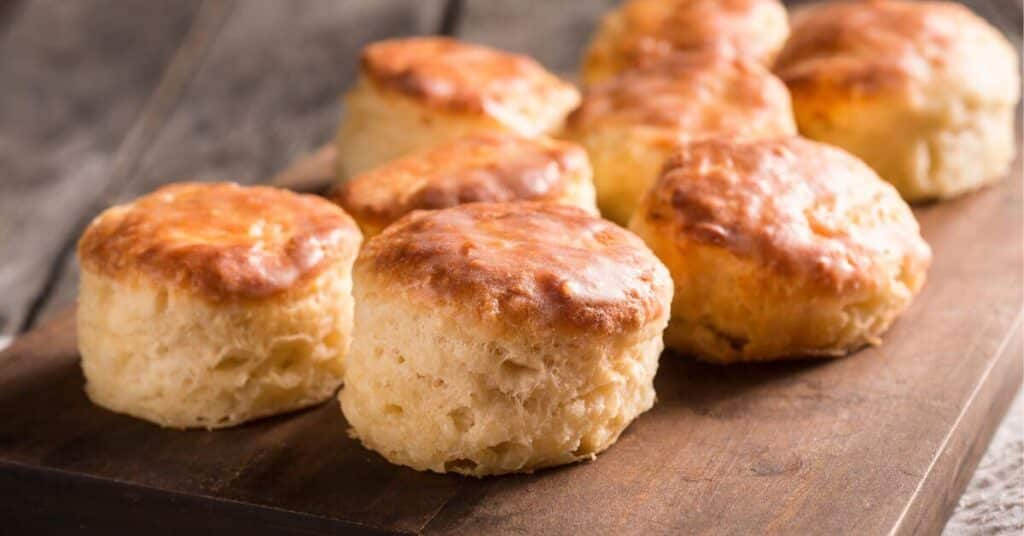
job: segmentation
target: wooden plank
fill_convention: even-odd
[[[11,23],[15,20],[20,13],[21,8],[24,6],[24,0],[0,0],[0,38]]]
[[[64,313],[51,323],[22,338],[0,356],[0,407],[0,416],[18,407],[22,416],[0,430],[0,462],[22,468],[21,479],[29,486],[53,487],[51,479],[25,472],[30,466],[47,465],[59,470],[62,477],[72,472],[100,478],[79,482],[80,493],[92,495],[92,488],[110,480],[135,484],[129,494],[139,487],[158,491],[141,498],[143,508],[163,503],[166,493],[218,497],[227,501],[205,506],[219,516],[222,505],[240,501],[258,510],[301,511],[307,517],[327,519],[321,528],[326,531],[342,526],[383,526],[401,532],[415,531],[428,521],[460,484],[460,478],[421,474],[393,466],[349,440],[337,403],[217,433],[163,431],[141,421],[106,412],[99,412],[85,399],[74,346],[72,316]],[[93,519],[100,524],[116,523],[121,514],[107,506],[106,519]],[[78,512],[54,507],[50,517],[70,516],[72,522]],[[109,455],[104,460],[78,455],[98,448]],[[46,431],[30,429],[38,418],[53,421]],[[61,408],[46,418],[41,410],[44,406]],[[30,443],[45,448],[35,453],[22,449]],[[71,423],[90,423],[88,433]],[[41,488],[22,494],[33,498]],[[285,515],[278,522],[287,523],[291,516]]]
[[[174,107],[162,115],[153,136],[134,150],[119,179],[108,184],[104,191],[80,208],[82,225],[68,232],[68,239],[57,260],[55,283],[40,304],[41,317],[60,311],[73,301],[77,286],[77,269],[72,252],[75,239],[86,222],[107,206],[139,196],[165,183],[180,180],[233,180],[245,183],[254,182],[288,166],[292,160],[330,139],[340,117],[340,93],[353,81],[359,48],[369,41],[397,35],[433,32],[439,24],[443,0],[366,0],[339,2],[332,0],[308,0],[281,2],[274,0],[251,0],[237,4],[209,50],[204,54]]]
[[[378,530],[345,523],[333,523],[323,520],[234,502],[163,492],[159,490],[93,478],[79,474],[55,472],[42,482],[32,468],[0,462],[0,469],[6,478],[0,479],[0,493],[5,499],[0,505],[0,518],[5,520],[5,532],[11,534],[135,534],[144,526],[147,534],[215,533],[238,534],[305,534],[388,534]],[[41,489],[46,491],[26,496],[24,489]],[[55,517],[55,512],[72,511],[68,518]]]
[[[46,284],[51,264],[78,220],[74,208],[94,196],[116,164],[119,147],[140,114],[195,17],[200,3],[196,0],[145,2],[141,1],[91,0],[68,2],[38,0],[20,4],[4,12],[18,15],[4,31],[0,48],[0,152],[0,167],[5,171],[0,190],[0,251],[4,260],[0,270],[0,289],[5,297],[0,303],[0,336],[15,333],[23,325],[31,305]]]
[[[596,461],[527,475],[479,480],[421,473],[390,465],[344,434],[345,422],[335,403],[218,432],[173,432],[93,407],[83,395],[70,316],[24,337],[0,356],[0,473],[20,484],[8,513],[29,529],[46,525],[30,512],[37,496],[68,488],[65,498],[83,494],[98,500],[83,512],[74,500],[47,503],[51,516],[105,528],[131,518],[110,502],[132,496],[134,509],[159,515],[198,508],[199,514],[176,519],[176,529],[197,529],[206,519],[322,534],[351,529],[434,534],[518,532],[585,533],[834,534],[928,533],[941,527],[1022,378],[1020,353],[1024,251],[1021,167],[1018,158],[1014,175],[995,187],[946,203],[916,210],[936,259],[923,294],[887,336],[884,344],[846,359],[725,367],[702,364],[671,353],[664,354],[656,383],[660,401]]]
[[[941,532],[972,477],[1002,419],[992,419],[989,415],[1005,415],[1021,385],[1008,383],[1003,389],[976,389],[971,400],[961,413],[943,446],[897,523],[895,534],[937,534]],[[987,374],[993,378],[1021,378],[1024,364],[1024,342],[1019,324],[1003,348],[1008,358],[994,362],[991,369]],[[959,431],[962,426],[969,429]]]
[[[602,13],[615,6],[618,2],[614,0],[574,0],[570,2],[559,2],[556,7],[546,0],[521,0],[513,2],[495,2],[491,0],[465,0],[463,12],[456,28],[456,35],[463,39],[533,56],[554,72],[569,73],[576,71],[593,29]]]

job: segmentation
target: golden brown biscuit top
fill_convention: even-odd
[[[165,186],[131,203],[110,208],[98,216],[85,231],[78,245],[79,260],[84,267],[118,279],[130,274],[142,274],[149,278],[176,283],[204,298],[215,301],[237,298],[264,298],[292,289],[339,259],[354,257],[362,240],[353,220],[338,207],[319,197],[259,186],[245,187],[232,183],[180,183]]]
[[[620,54],[625,65],[633,65],[654,59],[674,50],[712,49],[722,52],[752,57],[758,61],[769,61],[782,45],[788,31],[786,10],[778,0],[629,0],[616,13],[621,19],[618,39],[611,54]],[[599,49],[591,52],[598,54],[607,53]]]
[[[997,31],[961,4],[953,2],[882,0],[842,1],[809,5],[797,10],[792,17],[793,35],[780,54],[775,68],[780,77],[796,91],[817,90],[840,92],[855,96],[918,90],[918,86],[934,83],[936,91],[942,94],[964,94],[1013,102],[1017,99],[1017,65],[1013,48]]]
[[[786,87],[765,68],[753,60],[701,53],[679,53],[657,64],[628,71],[586,89],[582,105],[568,117],[567,128],[570,132],[581,132],[607,125],[618,125],[655,127],[671,131],[676,138],[690,139],[725,133],[754,137],[796,133],[790,99]]]
[[[367,242],[356,263],[355,273],[386,277],[386,284],[402,286],[413,295],[426,295],[431,302],[450,303],[476,308],[482,319],[495,320],[507,326],[559,326],[592,333],[619,333],[636,328],[667,313],[671,295],[671,282],[667,270],[638,237],[611,223],[575,207],[545,203],[471,203],[448,209],[410,214]]]
[[[439,209],[472,202],[542,201],[559,199],[566,189],[566,181],[589,175],[589,163],[585,151],[575,144],[543,138],[527,138],[509,134],[485,133],[465,137],[397,160],[356,177],[342,186],[332,197],[364,226],[382,228],[410,212],[419,209]]]
[[[431,106],[458,112],[484,113],[498,117],[522,113],[524,108],[540,107],[557,104],[571,107],[579,97],[575,88],[557,78],[529,57],[443,37],[415,37],[380,41],[367,46],[362,52],[361,67],[363,75],[378,87],[412,97]]]
[[[878,259],[898,256],[909,270],[924,271],[930,262],[930,250],[919,234],[919,227],[911,211],[892,186],[882,180],[861,161],[839,149],[796,137],[740,143],[725,138],[684,144],[666,164],[663,174],[644,200],[647,210],[636,213],[683,243],[691,241],[727,249],[738,256],[757,259],[760,264],[785,274],[803,276],[840,292],[859,288],[879,271],[873,268]]]

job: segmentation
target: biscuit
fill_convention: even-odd
[[[485,132],[510,132],[529,137],[552,132],[561,127],[565,117],[579,102],[579,93],[574,87],[551,74],[531,58],[442,37],[416,37],[381,41],[367,46],[362,52],[360,74],[355,86],[345,97],[345,113],[337,139],[340,176],[344,180],[405,154],[472,133]]]
[[[244,187],[229,183],[210,184],[185,183],[166,186],[131,203],[107,209],[88,226],[77,247],[82,272],[77,318],[79,346],[88,396],[100,406],[174,428],[217,428],[318,403],[332,396],[342,380],[343,358],[350,340],[352,307],[351,268],[362,239],[357,226],[340,208],[321,198],[265,187]]]
[[[571,114],[567,122],[566,136],[580,143],[587,149],[593,167],[599,207],[605,217],[622,224],[626,223],[643,194],[656,178],[665,159],[679,142],[718,135],[729,135],[738,138],[758,138],[792,134],[796,132],[788,93],[784,85],[759,63],[745,58],[732,58],[718,54],[688,53],[679,54],[649,67],[631,70],[586,90],[581,106]]]
[[[479,476],[532,470],[591,458],[613,444],[626,426],[654,403],[653,380],[662,346],[662,332],[668,319],[672,286],[667,270],[637,236],[576,207],[546,203],[474,203],[441,210],[413,212],[367,242],[354,267],[356,305],[354,337],[340,400],[354,436],[392,462],[423,470]]]
[[[366,238],[376,234],[411,211],[440,209],[472,202],[544,201],[578,206],[592,213],[597,214],[591,168],[585,151],[576,144],[542,137],[526,138],[514,134],[484,133],[469,136],[405,156],[360,175],[341,185],[330,197],[356,219]]]
[[[674,51],[713,50],[721,53],[747,56],[769,66],[789,35],[789,28],[786,9],[779,0],[628,0],[620,7],[605,16],[589,46],[581,69],[584,82],[589,85],[605,80],[629,68],[654,62]]]
[[[802,135],[844,148],[863,160],[910,201],[950,198],[1002,178],[1015,155],[1014,112],[1019,96],[1018,62],[1015,50],[1000,33],[959,3],[947,2],[876,0],[868,2],[838,2],[810,5],[793,13],[793,36],[780,55],[775,71],[791,89],[797,122]]]
[[[722,363],[813,356],[841,356],[864,345],[877,343],[896,317],[904,311],[924,284],[931,255],[911,211],[895,190],[859,160],[840,149],[796,137],[739,143],[725,138],[685,144],[668,162],[662,175],[643,200],[629,227],[653,249],[671,271],[675,286],[672,317],[664,338],[667,346],[705,360]]]

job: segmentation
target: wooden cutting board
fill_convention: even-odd
[[[0,512],[6,530],[146,530],[152,532],[223,529],[283,533],[363,533],[734,534],[828,534],[937,533],[943,525],[1022,380],[1022,191],[1019,159],[1011,176],[995,186],[954,201],[915,209],[936,258],[925,291],[879,346],[844,359],[724,367],[705,365],[671,352],[663,355],[656,383],[659,402],[596,461],[524,475],[481,479],[423,473],[391,465],[346,436],[346,424],[336,402],[224,431],[170,431],[95,407],[85,398],[75,345],[73,316],[70,312],[19,339],[0,355]],[[329,174],[333,153],[324,149],[278,177],[274,182],[293,187],[321,184]]]

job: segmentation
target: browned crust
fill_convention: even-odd
[[[635,126],[647,126],[669,129],[683,139],[725,133],[754,136],[789,134],[796,132],[789,95],[784,84],[758,63],[748,58],[737,58],[714,53],[678,53],[655,64],[631,70],[586,89],[581,105],[567,119],[567,129],[575,135],[608,124]]]
[[[766,28],[772,19],[782,26],[786,26],[786,9],[778,0],[629,0],[616,13],[622,27],[616,29],[613,43],[596,43],[589,51],[588,61],[606,63],[623,68],[652,62],[674,51],[710,50],[752,58],[768,64],[782,46],[787,33],[785,28]]]
[[[123,281],[128,277],[140,275],[152,281],[176,284],[202,298],[214,301],[267,298],[300,287],[328,266],[355,256],[362,238],[353,220],[338,207],[320,198],[262,186],[245,187],[232,183],[179,183],[166,186],[129,204],[116,206],[100,214],[85,231],[78,244],[78,256],[83,268]]]
[[[747,142],[722,139],[707,140],[684,145],[667,161],[663,174],[646,197],[642,216],[681,245],[691,242],[724,249],[781,274],[815,281],[835,292],[855,291],[874,283],[876,260],[895,252],[903,257],[906,271],[924,274],[932,256],[910,209],[893,188],[859,160],[837,148],[795,137]]]
[[[465,137],[397,160],[356,177],[343,185],[330,196],[365,228],[382,228],[415,210],[434,210],[474,202],[553,201],[560,199],[566,190],[566,181],[589,177],[589,163],[585,151],[575,144],[543,138],[528,138],[510,134],[484,133]]]
[[[413,37],[376,42],[364,47],[361,58],[361,72],[375,87],[407,96],[426,106],[462,113],[487,114],[498,108],[508,107],[510,103],[532,102],[539,104],[549,100],[556,102],[566,101],[565,94],[575,94],[575,88],[557,78],[529,57],[443,37]]]
[[[437,211],[412,213],[367,242],[356,263],[356,277],[374,277],[392,289],[399,288],[432,304],[450,304],[474,309],[481,320],[490,320],[520,329],[530,326],[546,329],[561,327],[585,333],[616,334],[640,329],[648,322],[667,315],[671,297],[671,282],[667,270],[639,238],[619,227],[575,207],[543,203],[475,203]]]
[[[967,58],[966,48],[974,38],[1000,39],[998,34],[988,29],[986,23],[961,4],[953,2],[880,0],[838,1],[809,5],[796,10],[792,18],[792,36],[778,57],[774,70],[793,91],[839,93],[855,96],[868,96],[906,91],[910,85],[929,82],[934,71],[951,70],[958,61],[988,61],[986,57]]]

